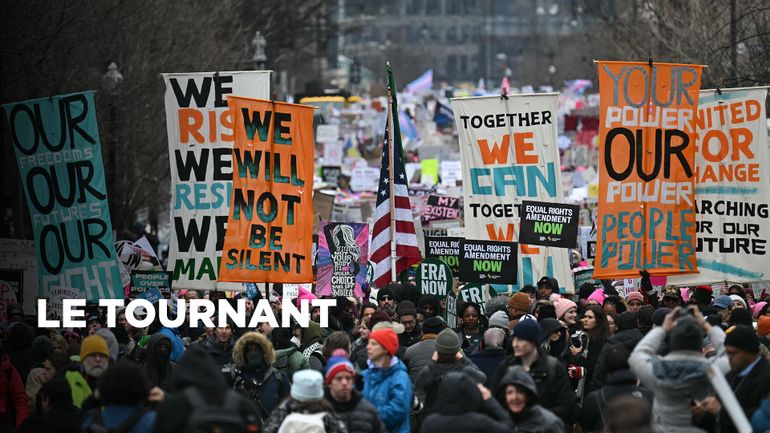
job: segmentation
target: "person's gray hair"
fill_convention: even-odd
[[[488,328],[484,333],[484,348],[502,348],[505,340],[506,335],[504,330],[500,328]]]
[[[503,311],[507,313],[508,298],[507,294],[501,294],[503,295],[498,295],[486,301],[484,305],[485,314],[489,319],[496,311]]]

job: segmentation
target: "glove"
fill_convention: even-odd
[[[572,364],[570,364],[567,369],[569,378],[574,380],[578,380],[584,377],[585,375],[585,368],[583,367]]]

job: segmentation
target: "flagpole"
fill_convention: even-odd
[[[390,226],[391,265],[391,277],[393,282],[397,281],[397,274],[396,265],[397,259],[396,255],[395,226],[395,212],[394,181],[394,141],[393,130],[392,95],[390,86],[388,86],[388,139],[389,147],[388,151],[389,171],[389,182]]]

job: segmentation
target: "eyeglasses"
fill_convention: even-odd
[[[378,299],[381,301],[387,301],[394,300],[394,298],[388,295],[384,295]]]

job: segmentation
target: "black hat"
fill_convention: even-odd
[[[679,320],[670,333],[670,347],[672,351],[678,351],[682,350],[693,351],[701,351],[703,344],[703,334],[701,328],[695,319],[688,317],[684,317]]]
[[[416,316],[417,311],[413,303],[409,301],[402,301],[398,306],[396,310],[399,318],[403,316],[407,316],[409,315]]]
[[[425,320],[422,324],[422,329],[424,334],[439,334],[442,330],[446,328],[446,324],[441,317],[435,316],[436,317],[431,317]]]
[[[616,320],[617,331],[621,331],[636,328],[638,327],[638,318],[636,313],[629,311],[627,311],[620,314]]]
[[[759,351],[759,340],[757,335],[752,328],[742,325],[737,325],[729,330],[724,341],[724,346],[731,346],[752,354],[757,354]]]
[[[389,287],[383,287],[378,291],[377,296],[377,301],[381,301],[384,296],[390,296],[395,302],[395,298],[393,290]]]

